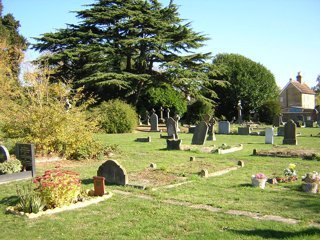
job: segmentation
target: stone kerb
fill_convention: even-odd
[[[218,149],[218,154],[224,154],[231,153],[237,151],[239,151],[243,149],[243,144],[239,144],[241,145],[237,146],[227,149]]]
[[[6,161],[9,161],[10,159],[10,155],[8,150],[5,146],[1,145],[0,146],[0,163],[2,163]]]
[[[208,131],[208,126],[206,122],[205,121],[201,121],[196,127],[195,131],[193,135],[192,142],[191,144],[194,145],[204,145]]]
[[[125,169],[116,161],[114,160],[108,160],[100,166],[97,172],[97,176],[101,176],[105,178],[106,183],[114,184],[119,185],[127,185],[128,183],[128,176]]]

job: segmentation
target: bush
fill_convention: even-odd
[[[10,107],[0,108],[0,122],[2,122],[2,130],[4,138],[10,138],[22,142],[30,142],[36,145],[36,154],[48,155],[53,153],[61,155],[67,158],[71,158],[75,156],[81,158],[88,158],[98,154],[94,151],[101,149],[96,147],[98,143],[93,138],[93,133],[97,130],[95,121],[87,118],[85,111],[89,104],[93,102],[93,99],[88,99],[84,102],[81,88],[72,92],[69,87],[61,83],[49,83],[48,77],[49,73],[44,70],[39,70],[26,76],[27,83],[25,87],[19,87],[19,96],[12,100],[8,99],[8,103]],[[66,101],[68,98],[71,103],[71,108],[66,108]],[[87,149],[80,154],[79,149]]]
[[[194,124],[195,124],[203,120],[205,115],[207,114],[211,116],[212,116],[213,112],[213,104],[207,101],[201,99],[196,101],[190,105],[189,104],[187,112],[185,115],[184,119],[187,123]]]
[[[52,170],[47,170],[42,176],[36,177],[34,181],[38,186],[36,190],[40,195],[46,204],[46,207],[49,208],[59,207],[70,204],[75,201],[80,193],[80,189],[81,183],[79,178],[79,174],[74,172],[61,169],[57,168]]]
[[[7,174],[15,173],[16,172],[20,172],[22,168],[22,165],[20,161],[18,160],[11,160],[1,163],[0,164],[0,175]]]
[[[258,112],[259,114],[259,120],[267,124],[272,124],[273,122],[274,117],[279,115],[281,111],[281,109],[279,101],[275,100],[271,100],[266,102],[259,108]]]
[[[149,111],[153,108],[156,110],[160,109],[160,107],[163,107],[164,109],[169,108],[172,114],[176,113],[180,115],[181,116],[186,112],[187,108],[187,102],[185,98],[182,93],[176,90],[171,86],[167,84],[164,84],[163,86],[150,88],[142,98],[142,102],[141,100],[139,104],[139,109],[144,115],[145,110],[149,110]]]
[[[137,125],[138,117],[133,107],[126,103],[120,100],[111,100],[106,102],[102,102],[99,106],[94,109],[93,114],[98,120],[101,129],[103,129],[107,133],[128,133],[133,131]]]

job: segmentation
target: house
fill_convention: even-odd
[[[316,93],[306,84],[302,82],[302,77],[299,72],[295,80],[290,79],[290,80],[280,93],[280,99],[281,111],[283,115],[284,120],[291,118],[295,120],[301,120],[301,115],[303,119],[304,118],[311,119],[312,112],[314,111],[316,103],[316,99],[315,97]]]

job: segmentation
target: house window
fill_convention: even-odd
[[[280,102],[283,102],[283,97],[280,97]]]

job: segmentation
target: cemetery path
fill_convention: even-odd
[[[194,204],[189,202],[170,199],[159,200],[150,196],[146,194],[139,194],[118,190],[114,190],[113,193],[122,195],[128,197],[132,197],[141,199],[149,201],[158,201],[161,203],[179,206],[187,207],[195,209],[218,213],[226,214],[230,215],[243,216],[258,220],[267,221],[272,221],[279,222],[287,224],[297,224],[301,223],[301,221],[296,219],[289,218],[285,218],[280,216],[272,215],[261,215],[263,214],[248,211],[236,210],[230,210],[224,211],[224,210],[220,208],[216,208],[209,205],[203,204]],[[320,228],[320,224],[312,223],[308,226],[313,227]]]

